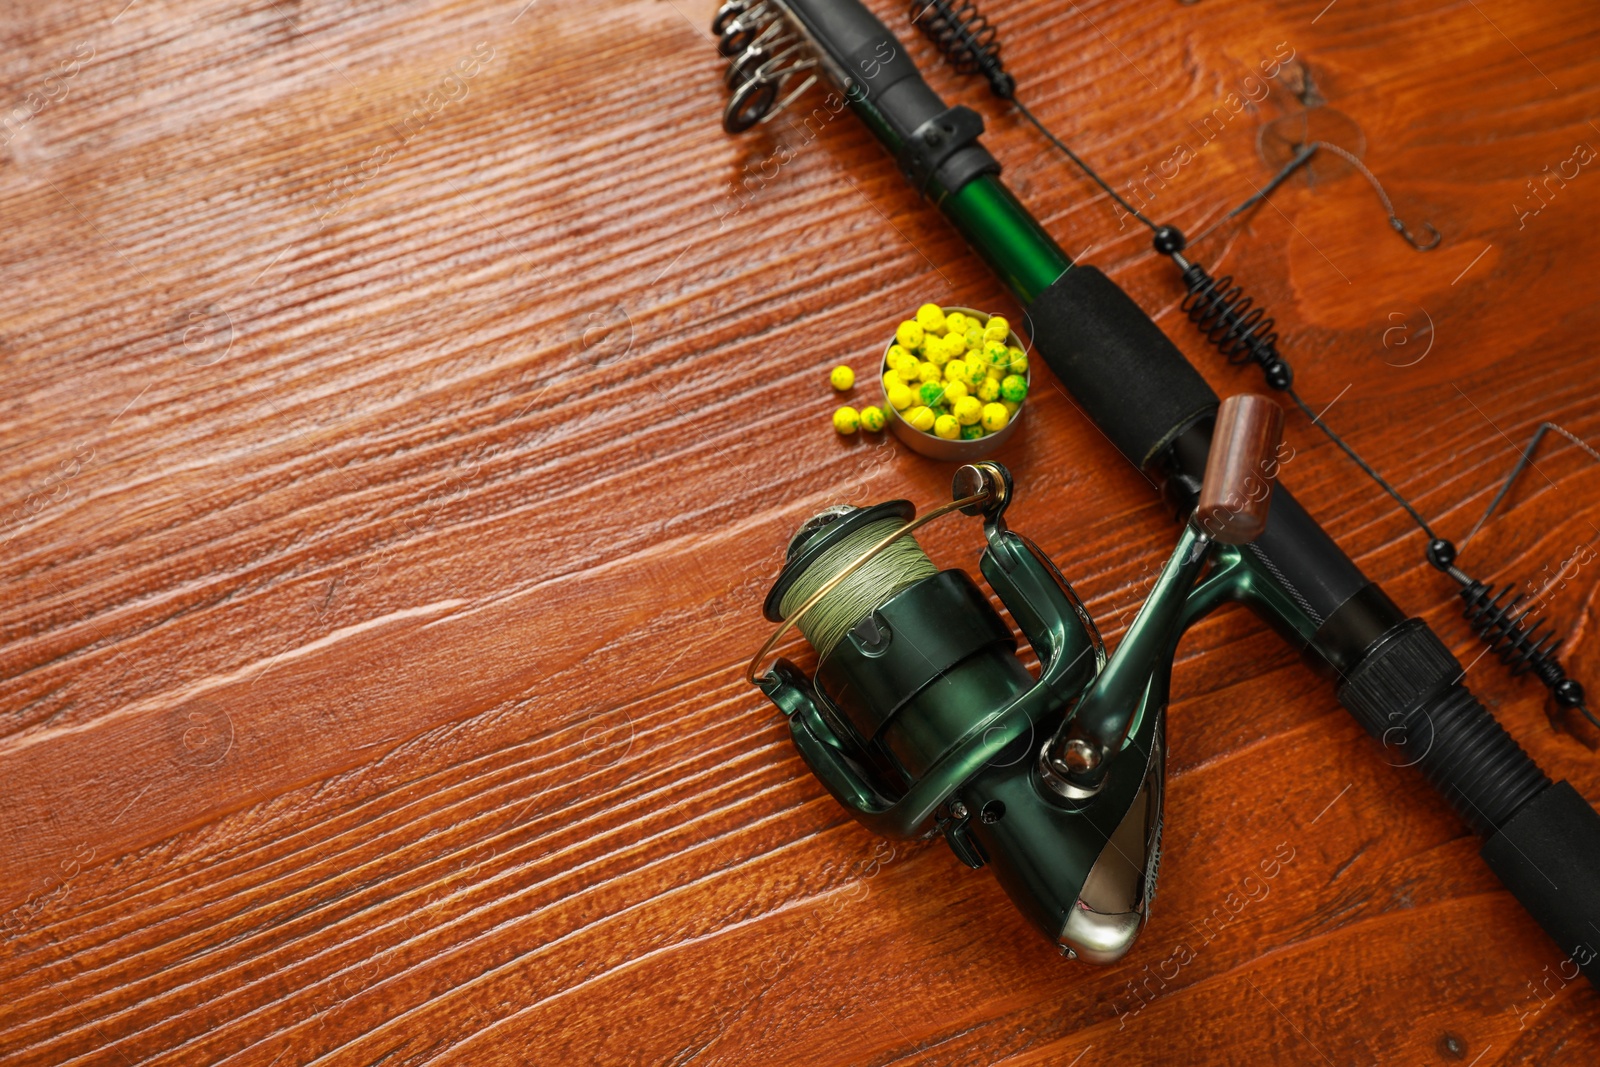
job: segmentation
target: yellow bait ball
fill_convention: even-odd
[[[928,333],[937,333],[944,330],[946,326],[946,317],[942,308],[938,305],[930,303],[921,306],[917,311],[915,317],[918,324]]]
[[[1007,350],[1010,357],[1009,364],[1010,374],[1026,375],[1028,368],[1028,358],[1022,349],[1009,346]]]
[[[951,382],[960,381],[966,383],[968,369],[966,363],[958,358],[951,358],[946,363],[943,369],[944,380]]]
[[[942,368],[953,355],[942,336],[930,336],[924,346],[924,352],[927,361],[938,367]]]
[[[1003,369],[1008,367],[1011,359],[1009,351],[1003,343],[987,339],[982,346],[983,360],[990,367]]]
[[[984,404],[981,415],[981,424],[987,431],[994,432],[1003,429],[1009,421],[1010,416],[1003,404],[995,403]]]
[[[849,366],[841,365],[834,368],[830,373],[830,383],[835,390],[842,392],[847,391],[853,387],[855,380],[854,372]]]
[[[964,381],[953,381],[945,383],[944,398],[952,405],[969,396],[969,389]]]
[[[985,339],[982,326],[976,323],[970,323],[964,333],[964,338],[967,348],[972,351],[981,351]]]
[[[941,381],[943,373],[940,367],[932,362],[924,362],[918,365],[917,372],[918,381],[925,383]]]
[[[936,420],[935,415],[929,407],[919,405],[905,412],[904,418],[913,428],[926,433],[933,428]]]
[[[962,356],[969,350],[965,337],[961,334],[952,332],[942,339],[942,342],[952,358]]]
[[[935,435],[941,439],[952,440],[958,438],[961,428],[956,418],[948,413],[937,417],[934,428]]]
[[[908,349],[897,343],[890,346],[886,355],[886,361],[889,366],[893,367],[897,367],[901,361],[907,358],[914,358]]]
[[[1010,335],[1010,326],[1008,320],[1001,316],[995,315],[989,319],[984,329],[985,340],[994,340],[1004,343]]]
[[[920,363],[914,356],[908,354],[895,369],[895,373],[907,384],[916,384],[920,381],[919,374]]]
[[[971,426],[980,423],[983,404],[980,399],[970,396],[963,396],[955,401],[953,407],[953,415],[962,426]]]
[[[1000,383],[996,379],[985,376],[983,380],[977,387],[975,391],[978,398],[986,404],[990,404],[998,400],[1000,395]]]
[[[982,384],[987,378],[987,368],[981,361],[974,359],[966,364],[965,382],[971,389],[981,390]]]
[[[1020,407],[1020,403],[1004,399],[999,402],[1005,408],[1009,415],[1014,417]]]
[[[897,382],[886,390],[886,397],[890,405],[897,411],[904,411],[912,405],[914,398],[909,388],[901,382]]]
[[[862,429],[871,432],[879,432],[884,428],[886,419],[885,413],[878,406],[869,406],[861,410],[860,417],[860,425]]]
[[[1003,399],[1018,403],[1025,399],[1028,389],[1026,380],[1021,375],[1011,374],[1002,380],[1000,386],[1000,394]]]
[[[854,407],[844,406],[837,409],[832,416],[833,427],[839,434],[847,436],[857,433],[860,423],[860,417]]]
[[[946,400],[946,393],[944,385],[937,381],[929,381],[921,385],[915,393],[918,402],[931,408],[941,404]]]
[[[945,330],[952,335],[964,335],[969,319],[963,312],[950,312],[945,319]]]
[[[925,338],[925,329],[916,322],[907,320],[899,324],[896,331],[896,340],[902,346],[908,349],[913,349],[922,345]]]

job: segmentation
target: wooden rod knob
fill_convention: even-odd
[[[1225,398],[1219,409],[1196,513],[1195,521],[1219,543],[1235,545],[1251,542],[1265,527],[1272,488],[1278,469],[1277,453],[1283,426],[1283,411],[1269,396],[1242,394]]]

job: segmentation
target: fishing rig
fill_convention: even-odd
[[[1432,223],[1422,223],[1427,236],[1416,236],[1400,217],[1379,180],[1352,151],[1324,140],[1297,145],[1293,156],[1266,185],[1191,241],[1176,226],[1157,223],[1121,196],[1100,174],[1018,99],[1016,79],[1004,68],[997,28],[971,0],[911,0],[909,18],[960,75],[982,75],[994,96],[1009,103],[1081,172],[1152,233],[1153,249],[1176,264],[1187,292],[1179,307],[1199,334],[1233,365],[1257,364],[1268,387],[1286,394],[1297,407],[1410,516],[1426,539],[1423,559],[1457,582],[1463,615],[1472,630],[1514,677],[1530,673],[1546,686],[1558,706],[1576,709],[1598,728],[1600,720],[1586,704],[1582,684],[1568,676],[1557,658],[1560,639],[1544,618],[1531,624],[1532,603],[1511,584],[1496,587],[1475,579],[1457,565],[1458,551],[1454,543],[1437,535],[1420,513],[1309,406],[1294,388],[1294,372],[1279,348],[1275,320],[1230,274],[1218,278],[1184,254],[1222,224],[1260,203],[1318,152],[1333,153],[1362,174],[1377,193],[1392,229],[1417,251],[1431,251],[1442,238]],[[1493,512],[1529,461],[1549,423],[1542,425],[1485,516]]]
[[[1219,398],[1149,317],[1100,270],[1071,260],[1000,179],[1000,164],[980,143],[984,120],[969,107],[949,107],[924,81],[899,40],[858,0],[727,0],[714,19],[722,50],[731,60],[725,128],[735,133],[766,121],[812,77],[831,85],[889,153],[912,186],[945,216],[1025,308],[1035,351],[1116,447],[1160,488],[1177,515],[1192,514],[1201,502],[1218,416]],[[1463,667],[1422,619],[1410,617],[1361,571],[1280,483],[1264,527],[1238,551],[1226,597],[1251,607],[1336,686],[1337,698],[1400,765],[1415,766],[1484,841],[1480,854],[1504,885],[1593,982],[1600,977],[1600,817],[1569,783],[1551,781],[1462,683]],[[794,739],[808,759],[853,759],[810,728],[822,718],[826,687],[780,667],[759,675],[750,674],[788,716]],[[886,795],[840,793],[842,777],[818,774],[862,822],[890,833],[908,825],[876,821],[873,806],[917,796],[916,812],[927,806],[921,776]],[[981,703],[940,705],[954,732],[982,722],[996,704],[988,698]],[[1033,870],[1044,861],[1036,843],[1019,842],[1007,861]],[[1042,799],[1050,770],[1029,759],[1025,784]],[[1041,659],[1049,635],[1030,628],[1007,602]],[[961,621],[952,615],[928,619],[929,641]],[[1065,708],[1062,728],[1071,737],[1082,703]],[[883,682],[866,666],[858,677],[865,685]],[[887,728],[913,708],[891,709]],[[747,54],[760,43],[783,52]],[[1120,776],[1118,756],[1107,778]],[[803,701],[817,701],[815,717]]]

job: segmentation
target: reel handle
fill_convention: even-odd
[[[1282,409],[1267,396],[1246,394],[1228,397],[1219,408],[1198,505],[1156,584],[1121,643],[1044,752],[1041,764],[1047,785],[1065,797],[1079,799],[1094,795],[1104,786],[1112,759],[1123,751],[1127,732],[1140,717],[1163,704],[1175,644],[1190,619],[1188,601],[1210,558],[1213,544],[1240,545],[1255,539],[1265,528],[1283,425]]]
[[[1253,540],[1265,529],[1273,485],[1277,472],[1277,452],[1282,439],[1283,411],[1271,398],[1257,394],[1243,394],[1227,397],[1219,407],[1195,518],[1218,544],[1241,545]]]

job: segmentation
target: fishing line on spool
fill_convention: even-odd
[[[909,585],[939,572],[914,537],[907,535],[894,540],[828,592],[797,624],[820,658],[825,658],[855,623]],[[829,547],[801,574],[780,602],[780,609],[787,618],[841,570],[877,542],[905,524],[892,518],[867,524],[841,538],[838,543]]]

